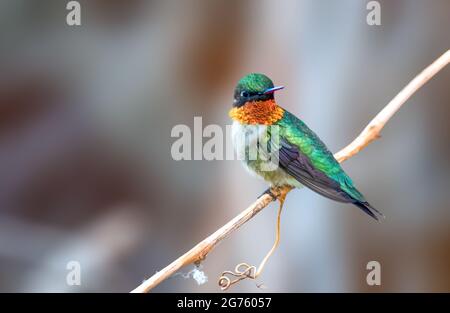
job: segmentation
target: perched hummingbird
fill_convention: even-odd
[[[239,80],[234,92],[233,106],[229,114],[233,120],[232,133],[233,143],[238,155],[242,159],[245,166],[249,171],[258,175],[271,184],[271,187],[279,187],[285,185],[299,188],[303,185],[320,194],[335,201],[354,204],[375,219],[383,215],[369,204],[364,197],[356,188],[350,177],[346,174],[332,154],[318,136],[301,120],[278,105],[274,98],[274,92],[285,87],[282,86],[275,87],[272,81],[267,76],[257,73],[251,73]],[[268,145],[268,150],[272,152],[277,151],[278,165],[274,170],[265,170],[261,168],[263,163],[267,161],[258,155],[254,158],[249,158],[248,146],[255,143],[259,144]],[[278,140],[271,140],[271,126],[277,126]]]

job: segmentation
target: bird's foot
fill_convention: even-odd
[[[262,197],[263,195],[267,194],[271,196],[273,201],[278,200],[284,201],[288,192],[291,191],[294,187],[286,185],[281,185],[283,186],[273,186],[264,191],[258,198]]]
[[[277,199],[279,200],[280,204],[280,210],[281,210],[287,195],[293,188],[294,187],[289,186],[285,185],[287,186],[275,187],[278,189],[276,189],[278,194]]]
[[[273,201],[277,200],[277,196],[274,193],[272,187],[271,187],[266,190],[260,195],[257,197],[259,198],[266,194],[267,194],[272,197]]]

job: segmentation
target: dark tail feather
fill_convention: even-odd
[[[376,220],[379,221],[379,217],[385,218],[384,214],[377,210],[373,207],[367,202],[362,202],[359,201],[352,203],[357,206],[361,209],[366,213]]]

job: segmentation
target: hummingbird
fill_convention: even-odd
[[[270,78],[263,74],[257,73],[251,73],[240,79],[234,91],[234,100],[229,115],[233,120],[232,131],[232,136],[234,148],[248,171],[262,178],[272,186],[265,192],[273,195],[270,188],[285,186],[293,188],[300,188],[304,186],[325,197],[335,201],[353,204],[376,220],[383,214],[370,205],[355,186],[351,178],[347,175],[333,155],[319,137],[300,119],[277,104],[273,93],[284,88],[283,86],[275,86]],[[267,156],[258,154],[252,158],[249,154],[249,146],[256,143],[258,145],[267,145],[266,153],[277,154],[277,166],[273,169],[267,169],[262,166],[267,160]],[[276,139],[271,138],[275,126],[277,130]]]

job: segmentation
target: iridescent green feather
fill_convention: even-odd
[[[284,117],[275,124],[281,127],[279,130],[280,136],[292,144],[298,147],[302,154],[306,155],[316,170],[320,171],[330,178],[339,183],[340,187],[352,197],[357,200],[364,202],[365,200],[361,193],[356,189],[351,179],[344,171],[333,155],[319,138],[306,124],[289,112],[285,111]]]
[[[236,90],[240,91],[241,90],[245,90],[251,92],[261,92],[269,88],[270,88],[274,87],[273,82],[266,76],[262,74],[256,73],[252,73],[247,75],[240,80],[239,81],[236,87]]]

